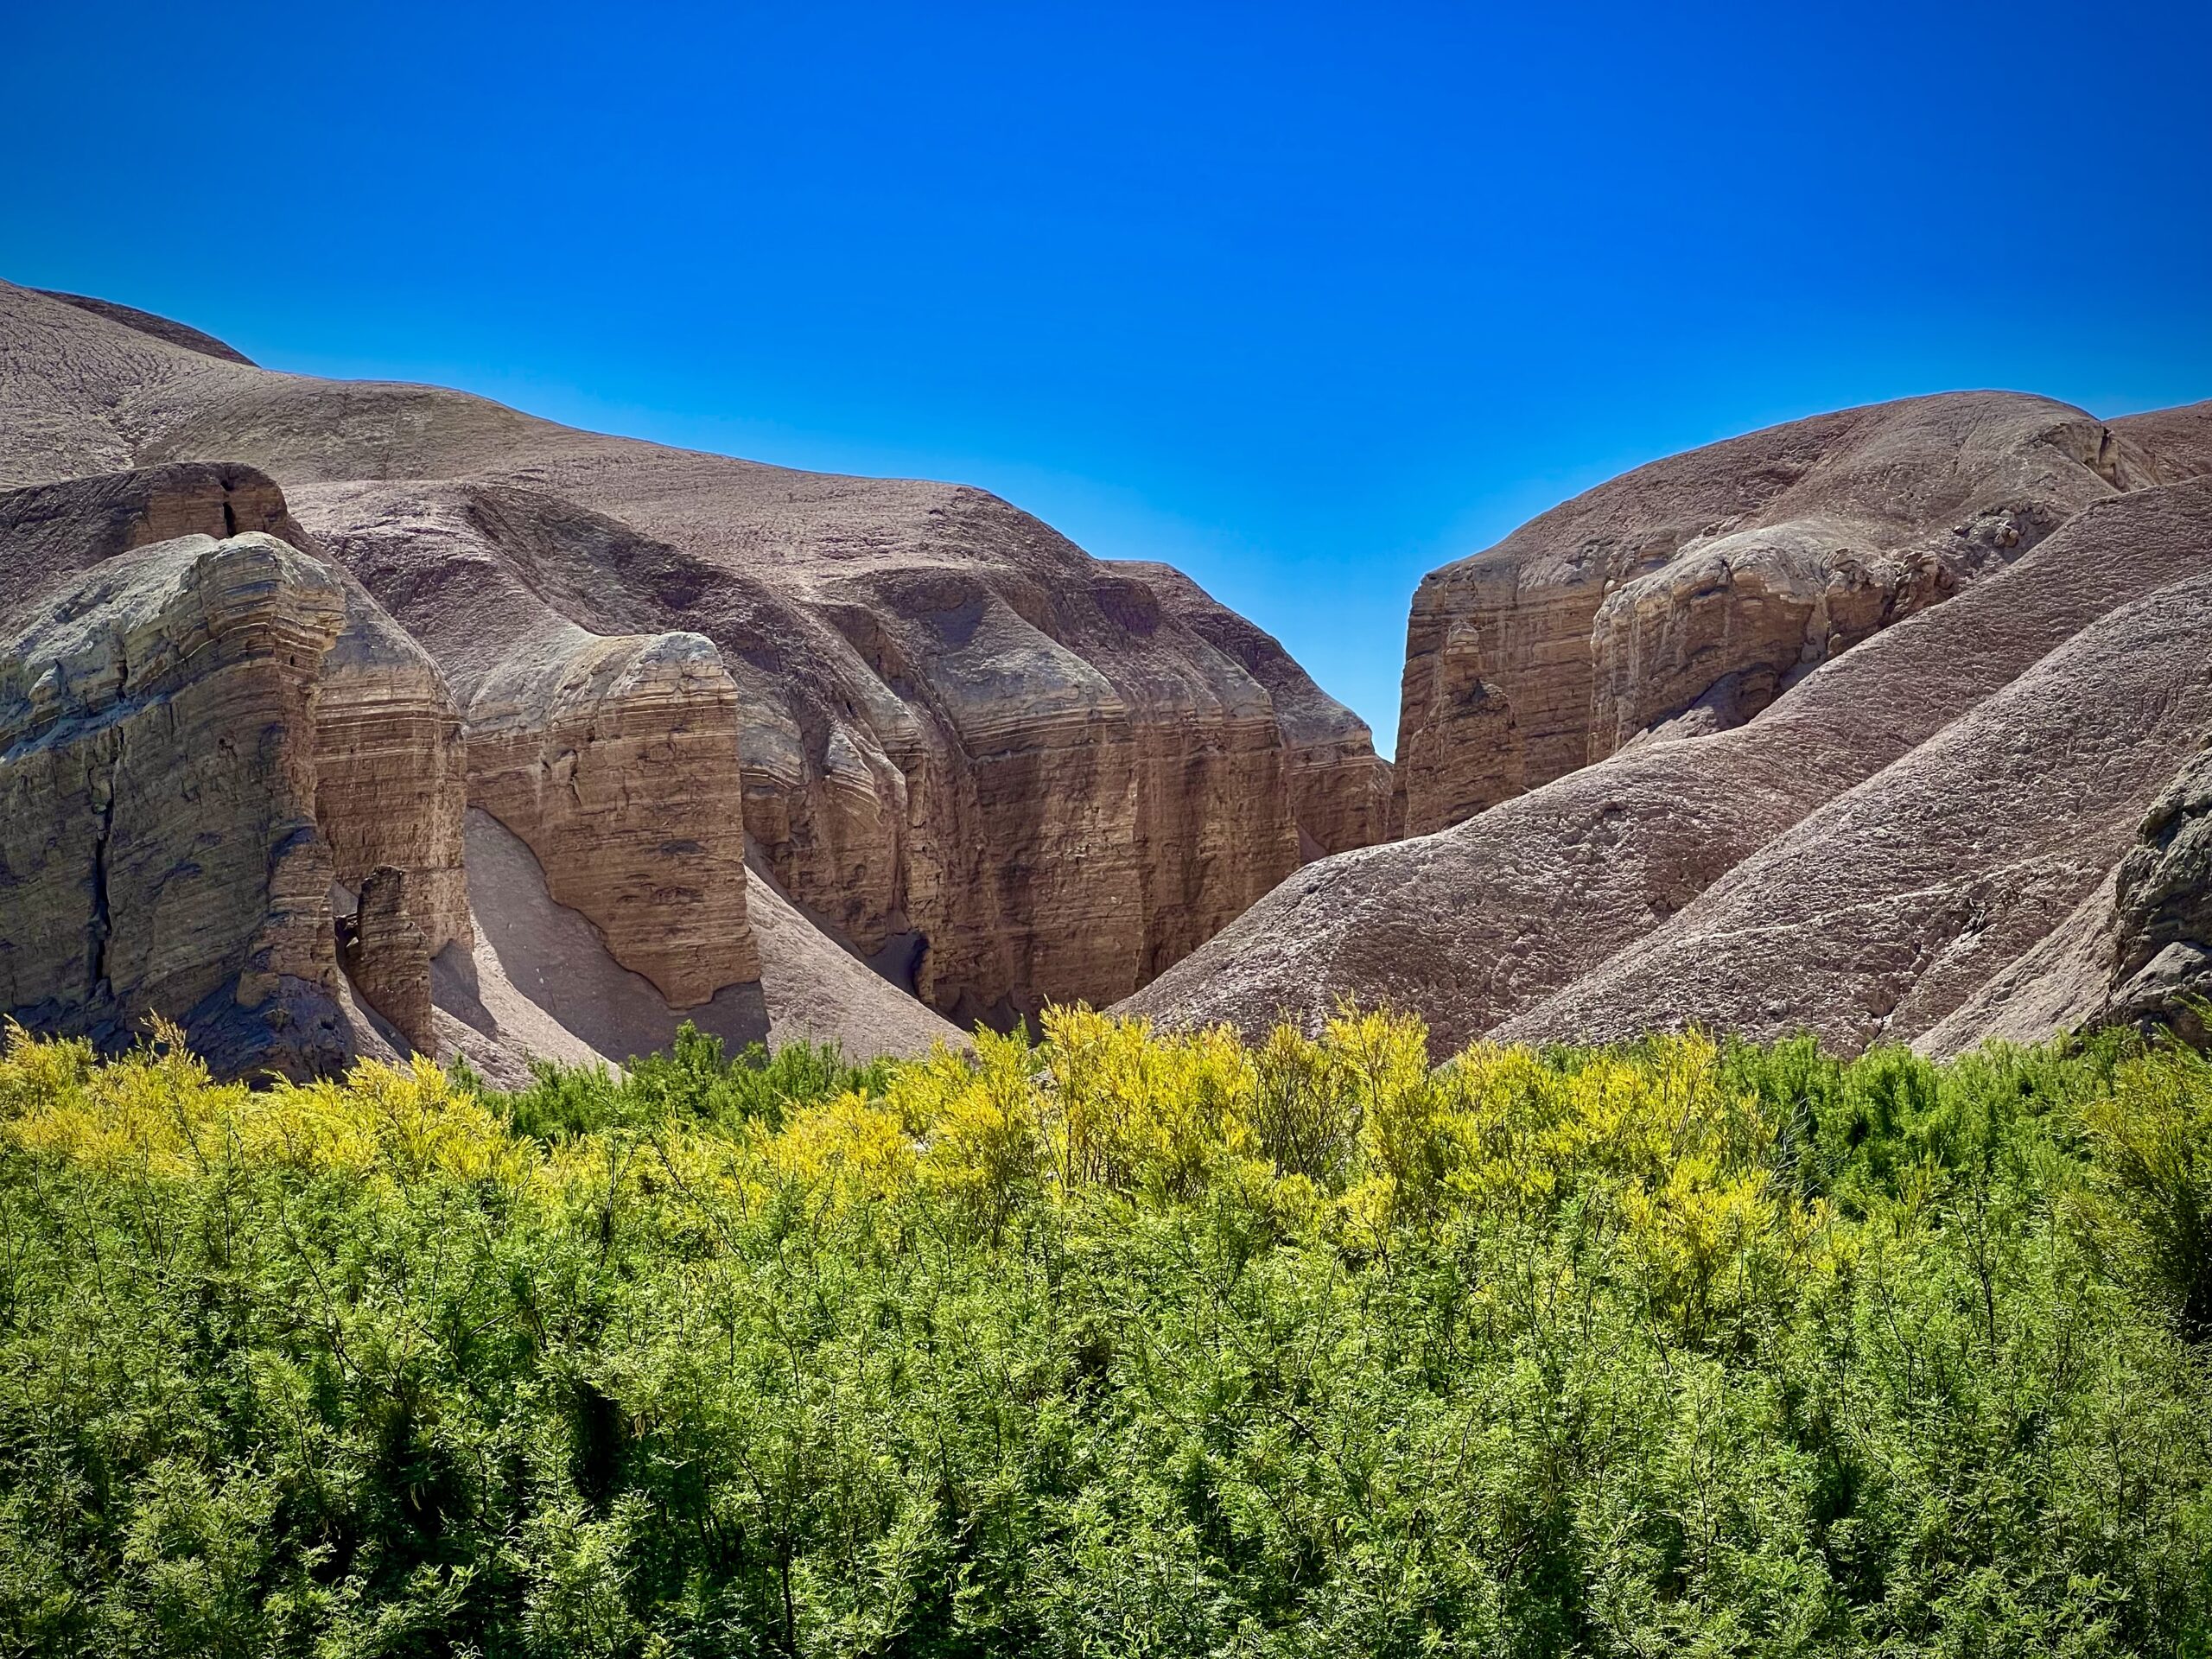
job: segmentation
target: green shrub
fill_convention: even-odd
[[[506,1098],[517,1133],[542,1142],[677,1119],[732,1128],[751,1121],[771,1129],[779,1128],[791,1110],[848,1092],[880,1092],[890,1072],[888,1061],[850,1065],[831,1046],[801,1042],[789,1043],[771,1055],[763,1044],[751,1043],[734,1058],[725,1058],[723,1039],[698,1031],[689,1020],[681,1024],[669,1051],[632,1059],[620,1078],[602,1068],[581,1068],[536,1063],[531,1086]]]
[[[2212,1059],[2177,1045],[2165,1044],[2119,1067],[2108,1090],[2090,1097],[2081,1109],[2089,1144],[2091,1179],[2075,1205],[2090,1249],[2107,1266],[2145,1294],[2190,1340],[2212,1341]]]
[[[820,1049],[729,1057],[696,1033],[620,1072],[548,1069],[512,1097],[429,1066],[259,1092],[217,1084],[174,1046],[99,1064],[84,1045],[14,1039],[0,1064],[0,1653],[68,1655],[2206,1654],[2212,1624],[2212,1427],[2202,1311],[2212,1162],[2212,1067],[2114,1043],[1990,1052],[1942,1066],[1891,1049],[1845,1063],[1807,1043],[1716,1046],[1695,1036],[1542,1053],[1482,1046],[1433,1067],[1417,1023],[1349,1013],[1319,1038],[1165,1035],[1079,1010],[1051,1010],[1040,1040],[982,1036],[973,1054],[855,1067]]]

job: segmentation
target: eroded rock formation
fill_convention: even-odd
[[[241,1075],[324,1071],[355,1054],[465,1053],[495,1081],[525,1084],[531,1056],[608,1061],[662,1045],[688,1015],[735,1045],[799,1036],[909,1052],[960,1037],[772,896],[772,952],[760,950],[748,916],[734,689],[709,644],[694,635],[602,639],[525,608],[468,634],[496,642],[470,669],[485,720],[477,783],[541,841],[577,888],[562,904],[526,846],[476,838],[493,865],[476,884],[463,866],[470,776],[461,717],[436,663],[294,519],[273,481],[236,464],[181,463],[0,493],[0,660],[8,664],[0,767],[0,1010],[41,1029],[84,1032],[111,1046],[141,1035],[149,1014],[180,1018],[211,1061]],[[632,971],[610,953],[610,941],[658,979]],[[512,879],[512,847],[530,874]]]
[[[2095,502],[2008,565],[1818,666],[1746,724],[1701,736],[1647,741],[1429,836],[1308,865],[1204,949],[1123,1006],[1182,1023],[1225,1020],[1254,1030],[1282,1015],[1312,1025],[1345,998],[1419,1011],[1446,1046],[1485,1035],[1589,1039],[1691,1020],[1770,1036],[1808,1027],[1847,1046],[1892,1036],[1948,1052],[1992,1033],[2031,1039],[2092,1017],[2106,996],[2113,871],[2149,802],[2212,724],[2212,479]]]
[[[432,655],[467,712],[483,677],[522,643],[504,607],[532,639],[560,623],[602,639],[696,635],[711,643],[736,690],[742,824],[766,868],[796,906],[941,1010],[1004,1019],[1057,998],[1105,1001],[1129,992],[1209,937],[1312,851],[1351,845],[1380,831],[1373,801],[1383,768],[1358,728],[1272,650],[1235,634],[1211,603],[1089,556],[1037,521],[982,492],[945,485],[818,476],[575,432],[458,393],[412,386],[340,385],[268,373],[25,291],[1,287],[0,467],[22,481],[206,457],[251,463],[281,483],[302,523]],[[563,859],[541,836],[549,873]]]
[[[759,980],[760,961],[747,925],[736,690],[710,642],[693,633],[599,638],[572,628],[543,654],[506,661],[478,683],[469,708],[469,798],[520,836],[543,865],[554,898],[593,920],[615,960],[649,980],[679,1008],[704,1002],[725,987]]]
[[[2144,444],[2066,404],[2010,393],[1968,393],[1913,399],[1799,421],[1654,463],[1593,489],[1532,521],[1492,549],[1432,573],[1417,592],[1409,621],[1396,776],[1398,823],[1408,836],[1440,830],[1611,753],[1654,730],[1689,736],[1741,724],[1828,658],[2022,555],[2082,505],[2167,477]]]
[[[2114,875],[2111,919],[2109,994],[2099,1017],[2148,1029],[2167,1028],[2201,1046],[2208,1041],[2207,1004],[2212,1004],[2212,748],[2194,755],[2149,808]]]
[[[337,924],[340,963],[359,995],[418,1052],[435,1053],[437,1046],[432,985],[430,940],[408,907],[407,873],[391,866],[378,866],[363,878],[351,912],[340,914]]]
[[[1274,637],[1216,601],[1185,574],[1165,563],[1128,561],[1124,568],[1148,585],[1164,610],[1241,667],[1266,690],[1283,744],[1288,790],[1303,855],[1310,858],[1374,844],[1389,836],[1391,769],[1374,751],[1371,731],[1352,711],[1321,690]]]
[[[176,1016],[216,1065],[300,1075],[339,1063],[348,1047],[339,1008],[329,898],[334,867],[314,820],[315,676],[345,620],[345,590],[336,574],[276,537],[254,531],[223,541],[194,535],[125,551],[54,587],[0,637],[0,1007],[35,1026],[125,1042],[149,1010]]]
[[[343,626],[315,668],[311,819],[329,855],[338,903],[353,904],[371,869],[392,866],[407,890],[402,902],[423,937],[420,947],[409,947],[397,928],[380,928],[362,970],[372,979],[421,979],[427,972],[426,955],[469,934],[460,831],[465,796],[459,719],[430,658],[389,620],[356,581],[321,557],[270,479],[239,464],[188,461],[0,493],[0,613],[27,617],[62,607],[71,583],[131,550],[190,536],[218,540],[260,532],[286,542],[341,591]],[[373,954],[393,950],[409,957],[385,963]]]
[[[346,624],[322,663],[318,682],[316,804],[317,820],[332,849],[336,880],[357,895],[372,870],[393,871],[402,887],[398,901],[420,930],[430,954],[470,937],[461,818],[467,804],[466,756],[459,715],[434,662],[349,575],[340,575],[346,594]]]

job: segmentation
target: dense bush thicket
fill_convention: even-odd
[[[1319,1040],[1159,1035],[1084,1012],[1058,1012],[1039,1045],[985,1036],[976,1056],[854,1069],[817,1050],[728,1063],[703,1039],[620,1077],[553,1071],[512,1098],[426,1067],[259,1092],[217,1084],[174,1046],[100,1065],[82,1046],[15,1039],[0,1066],[0,1649],[35,1654],[1233,1654],[2207,1653],[2212,1616],[2212,1068],[2185,1052],[2094,1046],[1987,1053],[1940,1068],[1892,1049],[1841,1065],[1802,1043],[1751,1049],[1675,1036],[1613,1052],[1477,1049],[1432,1069],[1418,1024],[1348,1014]]]

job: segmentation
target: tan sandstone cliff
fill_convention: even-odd
[[[386,902],[409,912],[420,944],[388,927],[353,951],[358,977],[394,984],[427,983],[429,955],[469,933],[460,836],[465,799],[458,715],[429,658],[387,619],[359,583],[318,555],[271,480],[234,463],[182,463],[0,493],[0,613],[29,624],[62,613],[84,575],[138,548],[191,536],[226,542],[238,535],[264,533],[285,542],[341,597],[339,633],[314,659],[311,734],[299,765],[313,794],[307,811],[329,857],[334,903],[348,909],[372,871],[387,868],[396,885]],[[195,755],[143,750],[139,768],[148,775],[197,764]],[[45,650],[44,639],[26,634],[22,652]]]
[[[807,1037],[865,1052],[917,1052],[959,1036],[770,895],[766,949],[749,922],[732,683],[697,636],[599,639],[557,621],[550,639],[516,609],[506,650],[474,683],[487,723],[476,748],[434,659],[297,524],[272,480],[236,463],[180,463],[0,493],[0,659],[16,689],[0,763],[9,814],[0,875],[0,1011],[40,1029],[86,1032],[108,1046],[134,1039],[154,1013],[183,1020],[211,1060],[238,1073],[323,1071],[356,1054],[465,1056],[499,1083],[524,1083],[531,1057],[614,1061],[664,1045],[689,1016],[731,1043]],[[207,555],[209,569],[262,574],[222,586],[215,645],[182,623],[207,578],[169,572],[183,549]],[[536,854],[468,803],[479,788],[538,838],[575,889],[556,898]],[[101,817],[121,785],[130,880],[111,882]],[[238,656],[289,686],[277,718],[239,690]],[[279,621],[305,607],[331,626],[287,632],[232,593],[255,593]],[[140,966],[134,942],[151,928],[162,961]],[[725,859],[703,871],[695,833]]]
[[[275,537],[252,531],[223,541],[195,534],[123,552],[54,587],[45,602],[0,626],[0,1008],[39,1027],[126,1041],[145,1011],[170,1013],[218,1065],[302,1075],[337,1063],[346,1052],[331,923],[332,857],[314,822],[315,688],[321,659],[344,626],[344,589],[336,574]]]
[[[2067,404],[2019,394],[1981,392],[1923,397],[1816,416],[1655,462],[1595,488],[1535,518],[1493,548],[1434,572],[1421,584],[1409,619],[1396,769],[1398,826],[1409,836],[1442,829],[1657,732],[1686,736],[1743,724],[1821,663],[2023,554],[2084,505],[2166,477],[2143,443]]]
[[[200,459],[251,463],[282,485],[302,524],[435,659],[464,711],[511,640],[482,593],[525,593],[532,629],[560,622],[599,639],[696,635],[711,644],[735,690],[742,828],[762,866],[799,912],[944,1012],[1006,1019],[1056,998],[1107,1001],[1132,991],[1211,936],[1311,851],[1353,844],[1382,830],[1373,801],[1383,769],[1357,723],[1334,719],[1275,658],[1224,639],[1218,610],[1086,555],[1043,524],[982,492],[946,485],[812,475],[578,432],[436,388],[329,383],[270,373],[111,316],[0,284],[0,484]],[[536,822],[519,825],[562,891],[595,904]],[[636,872],[593,890],[607,899],[636,887]]]

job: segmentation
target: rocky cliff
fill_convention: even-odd
[[[748,926],[735,689],[710,643],[695,633],[601,638],[571,628],[543,653],[507,661],[478,684],[468,708],[469,798],[528,843],[544,868],[552,896],[594,922],[616,962],[649,979],[671,1005],[686,1007],[707,1001],[721,988],[760,979],[760,957]]]
[[[1745,723],[1699,735],[1656,734],[1437,833],[1308,865],[1214,941],[1124,1006],[1182,1023],[1224,1020],[1254,1029],[1284,1014],[1310,1025],[1346,998],[1421,1012],[1446,1046],[1482,1037],[1592,1038],[1691,1020],[1770,1036],[1808,1027],[1847,1047],[1891,1036],[1948,1051],[1992,1033],[2031,1038],[2095,1017],[2110,988],[2112,878],[2152,802],[2212,725],[2212,480],[2107,494],[1951,597],[1824,659]]]
[[[1093,560],[1043,524],[982,492],[946,485],[824,477],[581,433],[436,388],[328,383],[274,374],[52,298],[0,285],[0,483],[202,460],[250,463],[281,485],[302,523],[435,659],[467,718],[503,654],[566,626],[598,639],[695,636],[712,645],[735,694],[741,825],[766,871],[798,909],[934,1007],[961,1017],[1011,1018],[1054,998],[1104,1001],[1128,994],[1207,938],[1310,853],[1378,836],[1382,767],[1358,724],[1196,590]],[[604,930],[618,893],[639,892],[638,869],[588,895],[546,830],[520,823],[558,890],[582,899]],[[671,831],[652,845],[697,843],[709,866],[728,868],[731,848]],[[696,781],[728,807],[726,781]]]
[[[26,629],[67,614],[90,574],[115,575],[110,563],[143,547],[188,538],[225,543],[256,534],[280,540],[302,557],[286,565],[288,582],[306,570],[340,594],[340,627],[312,661],[311,732],[285,740],[312,796],[300,809],[328,857],[334,903],[350,907],[372,870],[385,868],[395,884],[387,901],[409,912],[423,938],[411,946],[387,927],[353,948],[353,963],[369,980],[423,981],[430,953],[469,935],[460,832],[465,795],[458,716],[430,660],[347,575],[322,558],[290,515],[282,493],[266,476],[233,463],[181,463],[0,493],[0,616],[14,616]],[[140,749],[135,769],[147,782],[200,758],[158,744]],[[180,1013],[172,1000],[149,990],[124,1008]],[[209,734],[188,728],[177,740],[189,746]],[[26,633],[23,651],[45,648],[35,633]],[[188,662],[175,671],[187,680],[196,670]],[[385,960],[395,950],[408,960]]]
[[[911,1052],[959,1036],[773,899],[774,950],[762,951],[748,916],[733,683],[698,636],[599,639],[563,622],[534,634],[523,611],[470,683],[480,721],[473,744],[439,664],[296,522],[272,480],[236,464],[178,463],[0,493],[0,1011],[35,1027],[128,1042],[156,1013],[183,1020],[196,1043],[226,1070],[308,1075],[360,1052],[462,1054],[505,1083],[524,1081],[531,1056],[614,1060],[660,1045],[688,1015],[733,1042],[801,1036]],[[561,891],[524,842],[472,837],[491,868],[472,873],[464,858],[472,798],[498,806],[543,846]]]
[[[1408,836],[1441,830],[1652,734],[1693,735],[1743,724],[1826,660],[2021,556],[2082,505],[2167,477],[2145,444],[2069,405],[2016,394],[1967,392],[1818,416],[1638,467],[1539,517],[1493,548],[1434,572],[1420,585],[1409,619],[1396,772],[1397,823]]]
[[[2095,1017],[2103,1021],[2171,1030],[2202,1047],[2212,1038],[2207,1011],[2212,1009],[2212,748],[2194,755],[2152,804],[2113,875],[2110,917],[2101,939],[2107,946],[2106,997]]]
[[[1237,664],[1266,690],[1284,748],[1291,807],[1303,855],[1309,858],[1373,844],[1389,836],[1392,769],[1374,752],[1371,733],[1364,721],[1317,685],[1274,638],[1213,599],[1184,573],[1163,563],[1132,561],[1122,566],[1149,588],[1164,611]]]
[[[178,1017],[218,1065],[302,1075],[336,1064],[346,1053],[329,906],[334,863],[315,823],[315,683],[320,663],[345,624],[345,591],[335,574],[275,537],[252,531],[223,541],[196,534],[125,551],[51,588],[43,603],[0,626],[0,1007],[25,1023],[118,1042],[149,1009]]]

